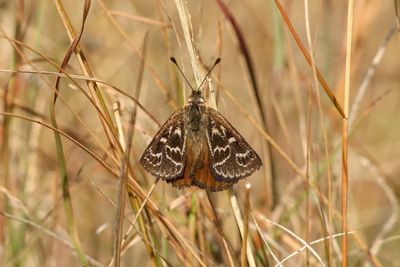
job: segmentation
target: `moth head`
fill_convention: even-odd
[[[188,101],[190,103],[195,103],[199,104],[200,103],[204,103],[204,98],[203,98],[200,90],[202,86],[206,80],[209,76],[211,72],[218,63],[220,63],[221,59],[222,58],[217,58],[215,62],[204,78],[203,80],[196,90],[192,87],[183,73],[176,60],[173,56],[169,59],[175,64],[185,80],[190,87],[192,91],[192,93],[189,98]]]
[[[192,90],[192,93],[189,98],[188,101],[190,103],[200,104],[205,102],[200,90]]]

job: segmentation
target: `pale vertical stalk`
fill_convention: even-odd
[[[349,120],[348,124],[350,131],[353,129],[353,125],[358,113],[363,99],[370,83],[375,73],[377,67],[380,62],[385,54],[387,46],[393,35],[396,31],[396,26],[393,26],[388,32],[384,40],[377,51],[363,80],[360,86],[357,90],[357,93],[352,104],[352,107],[349,114]]]
[[[201,74],[200,71],[198,64],[198,56],[194,47],[194,39],[193,30],[190,18],[190,15],[187,8],[187,5],[184,4],[182,0],[175,0],[175,4],[177,9],[185,39],[186,44],[189,54],[193,71],[194,76],[196,81],[196,85],[199,86],[202,80]]]
[[[190,16],[189,12],[187,8],[187,4],[184,4],[182,0],[175,0],[175,5],[176,5],[181,24],[190,58],[194,76],[196,81],[196,87],[199,86],[203,79],[203,76],[200,70],[198,62],[199,57],[195,48],[195,44],[192,24],[191,23]],[[216,109],[216,104],[213,86],[211,82],[207,82],[210,90],[211,98],[210,96],[211,106]]]
[[[341,120],[343,121],[342,128],[342,193],[342,205],[341,209],[342,217],[342,231],[344,234],[342,238],[342,267],[347,267],[347,252],[348,249],[347,218],[348,182],[348,125],[349,103],[350,90],[351,72],[352,39],[353,29],[354,0],[349,0],[348,6],[346,38],[346,65],[344,95],[344,111],[345,117]]]
[[[250,245],[248,241],[249,218],[250,206],[250,197],[251,185],[247,182],[245,188],[246,189],[245,194],[244,215],[244,227],[242,237],[241,261],[241,266],[244,267],[246,266],[246,253],[247,255],[249,251],[251,256],[252,256],[251,250],[247,250],[250,249]]]
[[[196,220],[197,227],[196,227],[198,239],[199,247],[201,252],[203,253],[204,257],[207,257],[207,253],[206,240],[204,230],[204,226],[202,221],[200,220]],[[196,206],[196,208],[199,214],[204,214],[201,212],[204,212],[201,205],[200,206],[200,201],[197,201]]]
[[[347,21],[347,28],[346,33],[347,31],[346,48],[346,70],[345,77],[344,98],[344,112],[346,116],[344,117],[347,119],[349,111],[349,97],[350,93],[351,71],[351,66],[352,46],[353,24],[354,4],[354,0],[349,0],[348,10]]]
[[[242,242],[245,242],[244,237],[244,223],[241,214],[238,202],[236,196],[232,193],[231,189],[229,192],[231,196],[231,204],[232,208],[235,218],[237,224],[240,232],[242,236]],[[251,248],[250,243],[247,239],[246,242],[246,252],[248,263],[250,267],[256,266],[256,265]],[[246,188],[246,192],[250,190],[247,190]]]
[[[330,163],[327,133],[323,117],[323,113],[321,101],[318,84],[317,72],[314,54],[314,48],[311,35],[311,30],[309,14],[309,0],[304,0],[305,8],[305,16],[306,30],[307,40],[309,48],[310,53],[311,65],[313,73],[315,92],[316,96],[319,115],[319,119],[324,140],[324,149],[327,168],[328,194],[328,222],[326,226],[326,230],[329,236],[331,235],[332,215],[332,177],[330,169]],[[307,186],[306,194],[307,202],[307,230],[306,241],[310,242],[309,236],[310,230],[310,225],[308,219],[310,216],[309,187]],[[328,266],[333,266],[332,255],[332,238],[326,239],[327,245]],[[307,142],[307,179],[309,176],[309,150],[308,148],[309,142]],[[308,259],[309,253],[306,252],[307,263],[308,265]],[[309,141],[309,138],[306,139]]]
[[[228,243],[224,235],[221,222],[218,217],[217,213],[216,213],[214,201],[209,191],[206,191],[207,195],[207,198],[209,202],[213,216],[215,221],[214,224],[219,234],[220,239],[226,254],[227,260],[229,262],[229,266],[235,266],[235,265],[231,251]]]
[[[312,88],[310,87],[308,97],[307,122],[306,160],[306,181],[305,185],[306,205],[306,242],[309,243],[310,241],[310,192],[309,188],[310,176],[310,154],[311,132],[311,118],[312,120],[311,111],[312,113],[311,97],[312,93],[311,92]],[[314,56],[311,37],[309,17],[309,13],[308,0],[305,0],[304,4],[305,6],[305,18],[307,38],[309,49],[311,64],[312,69],[314,78],[314,86],[318,92],[318,84],[316,80],[316,73]],[[306,259],[306,266],[309,266],[309,251],[307,250],[305,255]]]
[[[126,141],[128,141],[127,146],[124,139],[120,117],[120,113],[119,104],[118,102],[114,104],[114,113],[116,118],[118,129],[119,135],[118,137],[124,154],[121,159],[120,172],[120,181],[118,189],[117,198],[117,207],[114,224],[114,243],[113,252],[114,266],[119,267],[120,265],[121,245],[122,241],[123,219],[125,215],[124,213],[125,209],[127,181],[128,177],[128,164],[130,148],[131,143],[130,138]],[[131,137],[133,130],[132,125],[129,129],[128,137]],[[133,115],[131,119],[132,121]]]
[[[199,67],[198,60],[198,56],[195,49],[194,44],[194,38],[193,31],[190,19],[190,15],[186,4],[184,4],[182,0],[175,0],[175,2],[182,27],[187,47],[191,61],[193,71],[197,86],[201,85],[202,78]],[[215,206],[211,196],[209,192],[207,192],[207,196],[211,207],[213,211],[216,222],[216,226],[220,233],[220,237],[229,262],[233,266],[234,266],[232,254],[230,250],[226,239],[222,231],[222,226],[215,210]],[[211,107],[216,108],[216,104],[214,92],[211,82],[209,82],[209,86],[211,94]]]
[[[306,170],[305,177],[305,188],[306,208],[305,206],[306,212],[306,242],[309,243],[310,241],[310,186],[309,188],[310,182],[310,166],[311,134],[311,123],[312,115],[311,117],[312,109],[312,96],[311,87],[308,91],[308,100],[307,115],[306,124],[307,128],[306,133],[307,134],[306,138],[306,161],[305,172]],[[307,249],[305,256],[306,266],[309,266],[309,259],[310,257],[309,252]]]
[[[145,222],[143,216],[141,216],[146,203],[154,189],[159,179],[157,178],[140,206],[140,203],[137,197],[130,195],[136,195],[128,188],[126,188],[126,184],[121,186],[122,180],[121,181],[119,190],[124,188],[124,196],[117,195],[119,201],[121,197],[123,206],[119,207],[117,215],[122,215],[121,220],[124,215],[124,209],[126,200],[126,196],[128,192],[132,194],[128,194],[131,206],[136,215],[132,221],[128,230],[126,233],[124,238],[122,240],[122,220],[119,226],[118,224],[119,229],[115,229],[115,233],[118,234],[119,244],[113,244],[118,246],[119,251],[115,251],[113,259],[111,261],[110,265],[114,263],[117,267],[120,261],[119,258],[124,249],[128,246],[127,237],[139,218],[139,226],[143,234],[144,243],[147,251],[155,266],[161,266],[161,262],[159,257],[157,254],[149,244],[149,232],[154,235],[154,231],[145,227]],[[127,139],[127,142],[125,142],[124,134],[121,121],[120,106],[119,102],[114,103],[114,111],[118,134],[120,144],[125,153],[123,160],[126,160],[125,165],[129,164],[128,160],[130,151],[125,151],[125,148],[130,149],[133,138],[136,123],[137,105],[135,105],[131,113],[129,124]],[[143,39],[142,57],[140,63],[140,69],[136,85],[135,98],[139,99],[140,95],[145,63],[147,32]],[[126,172],[127,180],[129,175]]]
[[[158,177],[150,189],[146,197],[139,208],[139,203],[137,199],[133,197],[128,197],[134,210],[138,210],[126,233],[124,238],[122,238],[123,220],[125,216],[124,211],[128,191],[132,192],[126,185],[128,177],[128,173],[129,156],[133,132],[135,116],[136,111],[133,111],[129,125],[130,125],[128,132],[126,146],[123,136],[122,128],[118,129],[121,134],[119,137],[122,147],[125,151],[123,160],[121,167],[121,176],[124,175],[124,177],[121,177],[117,199],[117,210],[114,231],[114,255],[110,262],[109,266],[120,266],[120,256],[126,246],[127,239],[126,238],[134,227],[138,219],[140,219],[140,227],[142,231],[145,245],[149,255],[152,259],[155,266],[160,266],[161,264],[159,258],[151,246],[149,246],[149,235],[148,231],[145,227],[143,219],[141,216],[148,199],[149,199],[159,179]],[[120,113],[116,117],[116,121],[120,120]],[[119,113],[119,110],[114,112]],[[117,125],[120,125],[117,121]],[[127,148],[129,151],[126,151]]]
[[[341,206],[342,224],[342,232],[345,233],[342,237],[342,267],[347,267],[347,247],[348,243],[347,236],[347,208],[348,180],[347,157],[347,139],[348,137],[347,132],[348,128],[347,124],[348,120],[344,117],[342,120],[342,181],[341,196],[342,202]]]

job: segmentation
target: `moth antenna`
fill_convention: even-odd
[[[201,90],[200,89],[206,80],[209,76],[212,71],[215,67],[215,66],[219,64],[221,60],[221,58],[217,58],[213,65],[204,78],[197,90]]]
[[[193,92],[194,90],[193,88],[187,79],[183,72],[179,66],[175,58],[174,57],[170,57],[170,59],[177,67],[183,77],[192,90]]]
[[[198,87],[196,91],[201,90],[200,89],[206,80],[209,76],[212,71],[215,67],[215,66],[219,64],[221,60],[221,58],[217,58],[213,65],[206,75],[201,83]],[[175,58],[174,57],[170,57],[170,60],[175,64],[185,80],[192,90],[193,91],[195,91],[194,89],[189,82],[181,69],[178,64]]]

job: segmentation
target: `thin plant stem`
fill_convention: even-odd
[[[245,187],[245,199],[244,208],[243,229],[242,238],[241,259],[241,267],[245,267],[246,265],[247,259],[246,255],[248,255],[248,249],[250,249],[250,245],[248,241],[249,221],[250,205],[250,198],[251,186],[248,182]],[[253,258],[252,263],[255,267],[255,263]],[[251,259],[249,256],[249,261],[251,261]]]
[[[348,263],[348,243],[347,230],[348,226],[347,223],[348,179],[348,122],[350,94],[351,70],[352,43],[353,31],[354,7],[354,0],[349,0],[348,5],[347,23],[346,36],[346,57],[345,76],[344,99],[344,112],[345,116],[342,120],[342,180],[341,197],[342,203],[341,207],[342,223],[342,231],[344,234],[342,237],[342,267],[347,267]]]

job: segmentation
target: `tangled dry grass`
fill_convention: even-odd
[[[399,52],[400,38],[399,1],[292,1],[288,0],[214,1],[159,1],[100,0],[72,1],[0,1],[0,252],[1,266],[274,266],[399,266],[400,228],[399,221],[400,125],[398,117],[400,97]],[[203,90],[210,105],[219,109],[259,153],[264,161],[263,169],[226,192],[212,193],[194,188],[178,190],[146,173],[138,163],[141,154],[155,133],[172,112],[185,104],[188,87],[168,59],[175,55],[192,85],[197,85],[217,57],[223,58]]]

